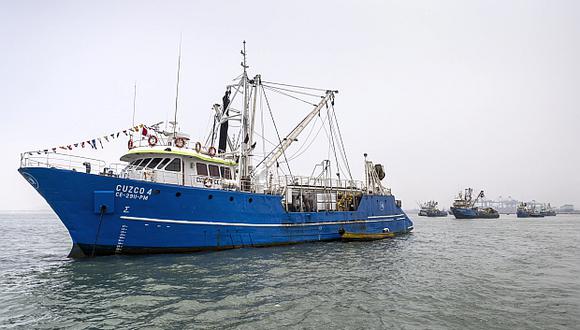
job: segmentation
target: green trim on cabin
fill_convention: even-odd
[[[207,156],[202,155],[198,153],[183,151],[179,150],[175,151],[170,151],[150,149],[148,150],[131,150],[125,155],[142,154],[155,154],[174,155],[187,156],[197,158],[208,162],[215,163],[232,166],[236,165],[236,162],[224,160],[223,159]]]

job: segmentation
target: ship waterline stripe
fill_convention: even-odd
[[[405,214],[396,214],[394,215],[387,215],[373,216],[369,216],[366,218],[371,219],[388,218],[391,218],[403,216],[404,218]]]
[[[397,215],[375,217],[375,219],[367,220],[332,221],[321,222],[305,223],[247,223],[222,222],[206,221],[196,221],[167,219],[149,218],[141,217],[123,216],[119,217],[124,220],[153,222],[168,223],[180,224],[197,225],[231,226],[252,227],[288,227],[309,226],[332,225],[344,224],[367,223],[398,220],[403,220],[405,219],[391,219],[405,214],[399,214]]]

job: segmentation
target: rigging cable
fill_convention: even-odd
[[[279,145],[282,145],[282,141],[273,116],[269,102],[269,101],[265,92],[264,87],[265,86],[261,85],[264,98],[272,120],[279,142]],[[285,150],[283,150],[283,154],[291,177],[293,181],[294,179],[287,159]]]
[[[331,104],[332,112],[335,120],[339,138],[346,167],[351,181],[353,180],[352,175],[348,161],[348,158],[346,154],[346,150],[344,144],[341,132],[334,108],[334,101],[332,101]]]
[[[273,88],[262,85],[263,90],[265,88],[269,90],[280,94],[286,96],[300,101],[305,103],[316,107],[318,105],[294,96],[280,91]]]
[[[275,147],[279,146],[277,145],[279,144],[276,144],[265,138],[265,137],[258,133],[254,131],[254,134],[258,135],[257,136],[262,138],[263,140],[263,142],[264,146],[266,142]],[[265,155],[265,150],[264,153]]]
[[[260,93],[260,106],[261,126],[261,133],[262,141],[262,154],[264,158],[266,156],[265,143],[266,139],[265,138],[265,129],[264,122],[263,103],[263,99],[261,96],[261,91],[259,88],[258,90]]]
[[[268,85],[263,85],[269,88],[286,91],[289,92],[304,95],[314,97],[320,97],[320,95],[314,94],[298,91],[293,90],[279,87],[270,86]]]
[[[328,90],[324,89],[316,88],[301,86],[288,84],[272,82],[268,81],[262,81],[262,83],[273,84],[282,86],[298,88],[305,89],[321,91],[325,92]]]
[[[305,140],[305,141],[301,147],[291,156],[290,157],[289,161],[291,161],[299,157],[305,153],[312,145],[316,140],[319,134],[324,126],[326,121],[329,117],[325,117],[323,120],[321,125],[317,132],[310,142],[306,148],[302,150],[303,147],[306,143],[311,133],[315,126],[313,124],[311,131]]]
[[[332,121],[331,119],[327,122],[329,123],[330,139],[330,144],[331,144],[338,170],[338,171],[340,175],[341,169],[340,164],[338,161],[338,156],[336,151],[336,147],[334,141],[334,130]],[[327,104],[327,116],[331,117],[330,116],[330,111]]]

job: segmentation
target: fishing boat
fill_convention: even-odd
[[[547,216],[556,216],[556,212],[554,208],[552,207],[550,203],[546,203],[548,204],[544,204],[541,210],[542,215]]]
[[[448,213],[444,210],[438,209],[438,202],[434,201],[429,201],[419,205],[420,209],[418,214],[419,216],[434,217],[446,217]]]
[[[126,152],[120,157],[121,165],[107,165],[104,161],[86,158],[68,152],[62,153],[60,149],[74,150],[77,144],[63,148],[50,148],[21,154],[20,173],[48,203],[68,230],[73,244],[69,257],[86,257],[119,254],[172,253],[341,240],[342,233],[402,235],[413,230],[413,223],[402,209],[402,204],[383,184],[384,166],[371,162],[364,153],[364,177],[361,181],[353,179],[334,107],[338,91],[265,81],[260,74],[249,78],[244,41],[242,74],[227,86],[221,103],[212,107],[213,126],[204,141],[195,141],[180,130],[177,120],[177,97],[174,120],[168,124],[140,125],[131,130]],[[305,129],[316,123],[325,130],[333,156],[314,165],[310,176],[298,176],[290,167],[290,148]],[[302,120],[284,137],[279,134],[270,104],[273,95],[286,96],[292,101],[307,101],[308,107]],[[275,138],[267,141],[258,124],[270,116]],[[305,147],[319,135],[308,134],[301,147]],[[95,148],[94,140],[85,141]],[[304,100],[310,96],[314,101]]]
[[[517,207],[517,212],[516,210],[517,218],[526,218],[530,217],[531,209],[531,207],[527,204],[529,203],[520,202]]]
[[[529,202],[523,202],[518,205],[517,212],[517,218],[542,218],[551,214],[545,205],[540,204],[535,201]]]
[[[485,198],[484,192],[482,189],[476,198],[472,198],[473,188],[467,188],[464,193],[460,192],[454,201],[453,205],[451,208],[451,210],[456,219],[465,219],[488,218],[499,218],[499,213],[494,209],[490,207],[480,207],[476,206],[476,204],[480,198]]]

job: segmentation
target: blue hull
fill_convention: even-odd
[[[481,211],[476,208],[465,208],[451,207],[451,210],[456,219],[467,219],[490,218],[499,218],[499,214],[495,213],[496,214],[491,214],[485,213]]]
[[[393,196],[364,195],[356,211],[326,212],[286,212],[282,204],[281,196],[200,188],[125,179],[51,168],[22,168],[18,171],[35,187],[56,213],[68,230],[73,242],[72,257],[100,255],[182,252],[291,244],[318,241],[340,240],[340,230],[363,233],[379,233],[386,229],[397,234],[407,233],[413,229],[413,223],[396,204]]]
[[[526,211],[521,210],[517,210],[517,217],[520,218],[526,218],[530,217],[530,213]]]

